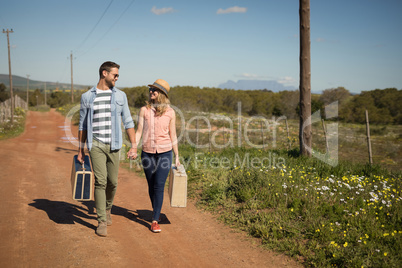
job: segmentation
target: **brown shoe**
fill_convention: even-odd
[[[108,226],[112,225],[111,210],[110,208],[110,210],[106,210],[107,226]]]
[[[99,224],[96,230],[96,234],[100,236],[105,237],[107,236],[107,223],[105,222],[99,222]]]

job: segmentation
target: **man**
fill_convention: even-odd
[[[122,120],[131,144],[131,148],[128,153],[128,157],[135,159],[137,156],[137,152],[134,127],[134,123],[129,110],[127,98],[125,93],[115,87],[115,84],[118,79],[120,66],[113,62],[107,61],[100,66],[99,73],[100,78],[97,85],[83,94],[81,98],[79,131],[78,136],[79,144],[78,161],[83,162],[85,155],[84,149],[86,141],[88,148],[95,177],[95,204],[97,213],[98,225],[96,232],[99,236],[107,236],[107,226],[112,224],[111,215],[111,210],[117,186],[118,179],[119,159],[119,152],[122,146],[122,137],[121,124]]]

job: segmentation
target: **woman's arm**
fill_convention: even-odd
[[[176,130],[176,125],[175,120],[176,118],[174,110],[173,112],[173,116],[171,120],[170,121],[169,128],[170,138],[172,143],[173,151],[175,156],[175,160],[176,166],[180,166],[179,155],[178,148],[178,144]]]
[[[138,120],[136,133],[135,138],[136,136],[137,148],[140,141],[142,134],[143,130],[144,122],[145,107],[142,107],[140,110],[138,117]]]

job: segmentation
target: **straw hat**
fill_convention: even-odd
[[[170,90],[170,88],[169,83],[162,79],[158,79],[152,84],[150,84],[147,86],[156,88],[160,90],[161,90],[167,97]]]

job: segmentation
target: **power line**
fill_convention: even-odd
[[[106,8],[101,16],[95,25],[82,42],[75,50],[77,50],[86,42],[89,37],[93,32],[98,25],[102,19],[113,2],[115,0],[111,0],[109,4]]]
[[[101,43],[100,42],[111,30],[123,16],[135,1],[136,0],[132,0],[125,10],[123,11],[119,17],[110,27],[102,36],[93,46],[83,53],[76,57],[80,57],[84,55],[94,48],[97,44]]]

